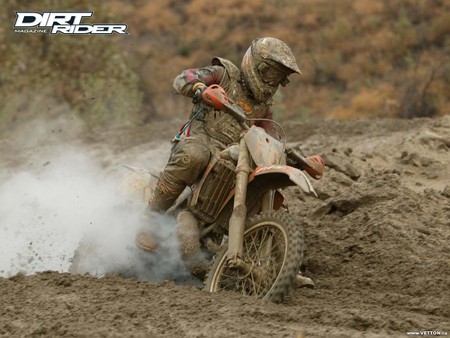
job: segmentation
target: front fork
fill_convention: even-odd
[[[249,152],[246,144],[244,138],[241,137],[238,161],[236,169],[236,177],[234,203],[233,211],[229,223],[229,235],[227,259],[230,266],[240,267],[243,263],[242,259],[243,253],[243,242],[247,210],[246,203],[246,197],[248,181],[248,177],[250,172],[249,159]]]
[[[232,267],[236,267],[249,272],[252,268],[248,263],[243,262],[243,251],[244,233],[247,213],[246,198],[249,174],[251,170],[249,163],[249,152],[243,137],[240,141],[240,148],[237,166],[236,169],[236,176],[235,191],[233,211],[229,223],[229,236],[227,256],[228,264]],[[262,202],[262,211],[272,210],[274,197],[274,191],[270,191],[263,195]]]

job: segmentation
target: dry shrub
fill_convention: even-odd
[[[130,3],[119,0],[115,0],[111,1],[111,0],[109,2],[109,6],[111,10],[111,13],[114,13],[116,17],[122,17],[126,16],[127,17],[134,16],[135,11],[135,7]],[[127,19],[127,23],[129,22]]]
[[[403,45],[407,48],[412,48],[417,46],[421,43],[420,38],[418,31],[412,28],[404,31],[401,35]]]
[[[349,63],[349,68],[346,73],[344,68],[342,75],[340,76],[346,77],[344,76],[354,75],[353,79],[347,78],[348,81],[351,81],[350,85],[353,87],[358,84],[362,81],[366,81],[371,79],[375,76],[383,76],[389,74],[393,69],[393,64],[389,62],[382,53],[370,53],[370,49],[369,51],[362,51],[354,56]],[[360,70],[359,74],[354,73],[353,75],[350,71],[352,70],[355,71],[359,69]]]
[[[450,33],[450,13],[442,13],[441,15],[432,21],[428,31],[427,38],[430,42],[435,43],[439,43],[443,42],[443,41],[446,36],[447,38]]]
[[[402,46],[406,48],[411,48],[419,45],[420,41],[419,35],[418,33],[419,27],[415,27],[412,23],[411,20],[406,11],[401,11],[399,17],[397,21],[393,23],[392,30],[400,37]]]
[[[321,118],[324,112],[329,110],[331,105],[330,100],[335,95],[335,89],[325,86],[316,87],[308,86],[299,86],[297,89],[295,93],[286,93],[287,103],[287,112],[286,117],[291,118],[296,118],[299,114],[304,115],[303,113],[305,110],[309,111],[308,115],[312,118]]]
[[[436,81],[437,69],[435,68],[431,69],[428,67],[424,69],[417,71],[408,77],[404,85],[401,87],[403,94],[401,102],[400,116],[406,118],[421,117],[425,116],[430,117],[439,113],[436,104],[436,100],[440,95],[430,90]],[[424,78],[424,71],[428,71],[427,78]]]
[[[429,92],[435,99],[434,104],[437,111],[436,114],[442,116],[446,114],[450,114],[450,84],[445,82],[444,80],[436,80],[430,84]]]
[[[303,15],[300,20],[302,25],[303,26],[308,29],[314,29],[319,27],[319,18],[318,14],[314,13],[308,13],[304,15]]]
[[[352,82],[356,79],[360,78],[362,70],[361,71],[361,67],[358,63],[350,62],[352,63],[348,63],[344,64],[338,68],[337,75],[338,78],[347,85],[348,84]]]
[[[414,67],[412,67],[399,78],[397,80],[397,85],[399,89],[399,95],[401,98],[401,107],[399,116],[409,118],[420,116],[425,116],[429,117],[437,115],[449,114],[450,88],[450,60],[444,55],[437,55],[431,50],[421,54],[417,59]]]
[[[225,2],[216,2],[213,4],[207,0],[194,0],[186,5],[185,13],[187,18],[184,34],[185,38],[189,40],[201,38],[204,41],[214,44],[221,44],[223,50],[229,49],[230,45],[238,45],[243,49],[244,45],[248,44],[249,36],[258,37],[258,31],[275,19],[274,13],[276,13],[275,9],[270,2],[259,0],[249,0],[244,2],[237,0],[232,0]]]
[[[300,52],[300,58],[297,58],[297,62],[302,72],[301,81],[303,83],[314,84],[317,80],[317,75],[316,71],[317,61],[312,54],[306,54],[302,55]]]
[[[338,80],[337,73],[338,69],[342,62],[342,57],[339,51],[335,51],[331,52],[317,54],[315,57],[315,66],[316,80],[315,78],[316,83],[320,83],[324,84],[330,82]]]
[[[374,34],[371,39],[371,46],[373,50],[384,55],[388,55],[402,43],[401,38],[396,33],[391,30],[391,27],[384,27]]]
[[[334,22],[327,28],[323,29],[322,37],[323,45],[333,50],[338,50],[343,55],[348,56],[354,54],[358,48],[358,44],[355,44],[354,38],[355,34],[353,26],[349,19],[344,17],[338,19]]]
[[[385,11],[385,7],[384,3],[380,1],[366,0],[359,0],[354,2],[352,7],[354,11],[358,14],[362,16],[366,16],[376,14],[380,14],[384,12]]]
[[[352,99],[350,103],[347,107],[338,107],[330,111],[326,116],[328,118],[347,119],[356,118],[366,118],[379,117],[383,116],[392,117],[396,115],[399,104],[395,97],[395,88],[388,84],[383,84],[373,89],[364,88],[356,95]]]
[[[152,1],[147,3],[144,7],[139,10],[138,14],[141,19],[142,24],[149,30],[155,33],[162,31],[171,31],[172,27],[176,27],[180,25],[180,19],[177,14],[171,9],[172,1]]]

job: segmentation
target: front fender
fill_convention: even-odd
[[[300,170],[290,166],[286,165],[271,165],[267,166],[260,166],[255,169],[249,177],[249,183],[255,180],[259,180],[263,179],[265,181],[270,177],[266,175],[271,175],[270,181],[274,180],[279,181],[280,187],[284,186],[293,185],[285,181],[286,176],[293,183],[301,188],[304,192],[314,194],[317,198],[318,196],[306,175]]]
[[[317,194],[305,174],[301,171],[295,168],[285,165],[270,165],[266,166],[258,166],[249,176],[247,191],[247,201],[246,201],[248,210],[252,209],[252,207],[267,191],[295,185],[299,186],[304,192],[314,194],[317,198]],[[227,224],[229,218],[233,209],[232,199],[235,193],[234,187],[222,205],[220,209],[218,220],[219,223]]]

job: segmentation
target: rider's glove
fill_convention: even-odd
[[[193,97],[193,103],[196,104],[197,104],[203,101],[202,95],[203,91],[208,87],[205,84],[201,82],[197,82],[193,87],[194,96]]]
[[[317,155],[313,155],[306,158],[307,162],[311,165],[309,167],[305,166],[303,170],[306,170],[309,175],[315,179],[319,179],[322,177],[324,169],[324,163],[323,158]]]
[[[286,153],[287,157],[286,160],[286,164],[292,166],[301,170],[305,170],[311,177],[315,179],[319,179],[322,177],[324,169],[324,161],[320,156],[316,155],[310,156],[305,158],[303,154],[300,149],[294,149],[290,147],[286,147]]]

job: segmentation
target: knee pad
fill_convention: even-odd
[[[175,178],[186,185],[191,185],[203,172],[206,168],[209,162],[211,153],[208,147],[198,142],[183,142],[177,147],[172,155],[170,160],[164,171],[170,173]]]
[[[209,148],[201,143],[195,142],[187,142],[182,145],[182,151],[183,155],[181,158],[181,162],[186,165],[197,166],[205,168],[210,160],[210,156],[211,152],[210,152]]]

